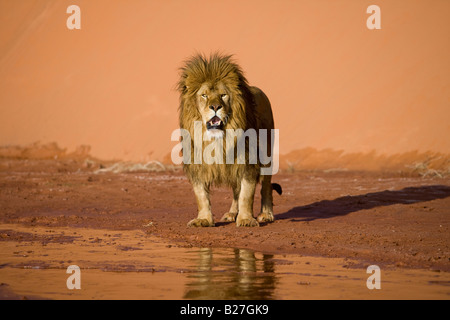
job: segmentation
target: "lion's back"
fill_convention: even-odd
[[[255,103],[255,108],[258,123],[257,124],[258,128],[254,129],[274,129],[274,122],[272,110],[270,102],[268,98],[264,92],[260,89],[258,87],[252,86],[250,90],[253,96]]]

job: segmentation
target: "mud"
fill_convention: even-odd
[[[366,283],[369,275],[363,265],[352,259],[312,257],[297,255],[266,254],[247,249],[227,248],[185,248],[149,235],[142,231],[122,231],[61,227],[26,227],[8,224],[0,226],[2,234],[12,238],[2,243],[0,276],[2,280],[0,287],[0,297],[6,299],[260,299],[429,299],[447,299],[449,293],[450,273],[425,270],[382,269],[380,290],[368,290]],[[74,264],[80,267],[80,289],[68,289],[66,283],[69,276],[66,271],[67,267]],[[54,238],[65,238],[71,235],[71,242],[45,242],[50,233]],[[12,228],[28,235],[25,240],[16,233],[3,228]]]
[[[223,223],[218,221],[231,203],[231,191],[221,188],[213,189],[212,207],[216,220],[215,228],[187,228],[186,223],[196,215],[196,204],[190,184],[179,169],[130,170],[120,173],[100,171],[112,165],[91,160],[63,159],[44,160],[2,159],[0,163],[0,252],[0,292],[3,297],[24,298],[146,298],[150,299],[197,298],[341,298],[437,298],[448,299],[450,262],[449,233],[450,181],[449,177],[429,176],[390,172],[312,171],[279,172],[272,180],[283,186],[283,195],[274,194],[276,221],[257,228],[237,228],[234,223]],[[66,268],[71,264],[79,265],[82,271],[83,290],[73,291],[66,289]],[[365,269],[370,265],[378,265],[382,271],[382,290],[368,290],[364,283],[368,276]],[[223,287],[215,296],[204,296],[212,291],[208,286]],[[248,260],[250,255],[250,274],[240,271]],[[259,210],[259,195],[257,191],[254,213]],[[246,283],[253,288],[238,288],[240,283]]]

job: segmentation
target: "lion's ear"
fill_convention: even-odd
[[[189,87],[185,85],[181,85],[183,86],[179,86],[178,89],[182,95],[185,94],[186,94],[186,91],[187,93]]]

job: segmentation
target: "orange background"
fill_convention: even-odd
[[[320,0],[298,1],[232,0],[220,1],[186,0],[155,1],[29,0],[20,1],[0,0],[0,145],[25,145],[38,141],[42,143],[56,142],[69,151],[80,145],[91,145],[91,155],[99,158],[144,161],[152,159],[162,160],[176,143],[169,140],[171,134],[178,124],[178,98],[175,86],[182,61],[194,53],[219,51],[233,54],[243,68],[250,83],[264,90],[272,103],[276,125],[280,130],[280,154],[286,154],[309,147],[320,150],[327,149],[348,153],[387,155],[402,154],[408,151],[450,153],[450,19],[450,1],[386,1]],[[381,7],[381,30],[368,30],[366,9],[371,3]],[[68,30],[66,7],[76,3],[81,9],[81,30]]]

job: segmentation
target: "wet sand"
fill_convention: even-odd
[[[226,248],[184,248],[139,231],[126,231],[64,228],[28,227],[7,224],[0,226],[1,234],[4,239],[9,234],[21,235],[22,240],[9,240],[0,242],[2,267],[0,271],[1,284],[0,293],[1,298],[21,299],[220,299],[448,299],[450,279],[450,273],[418,269],[390,268],[381,268],[381,288],[369,290],[365,284],[369,275],[366,271],[367,266],[352,259],[315,257],[295,255],[266,254],[247,249]],[[74,264],[80,267],[80,289],[68,289],[66,282],[70,274],[66,274],[67,267]]]
[[[124,172],[118,173],[97,171],[110,166],[90,160],[34,160],[2,159],[0,163],[0,203],[1,207],[0,246],[0,291],[3,298],[98,299],[203,299],[207,298],[302,299],[449,299],[449,234],[450,178],[431,177],[375,172],[280,172],[273,180],[283,186],[283,196],[274,195],[276,221],[257,228],[238,228],[232,223],[217,222],[231,203],[231,191],[221,188],[215,189],[212,198],[212,207],[217,221],[215,228],[187,228],[186,223],[196,215],[196,205],[190,184],[179,170]],[[73,263],[81,268],[82,290],[68,290],[66,286],[66,268]],[[381,267],[382,290],[368,290],[365,284],[369,264]],[[255,212],[259,210],[259,194],[256,195]]]

